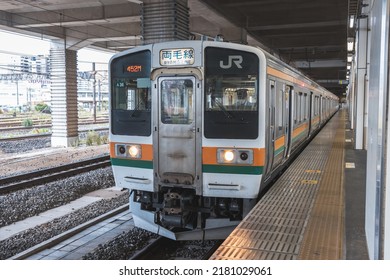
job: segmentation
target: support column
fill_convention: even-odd
[[[144,0],[142,6],[142,32],[143,44],[148,44],[167,41],[180,40],[189,40],[189,12],[187,0]]]
[[[51,143],[53,147],[68,147],[73,146],[77,143],[78,137],[78,119],[77,96],[77,51],[69,50],[65,49],[65,44],[63,40],[56,41],[52,41],[50,50],[51,72],[51,97],[52,119],[52,134]]]
[[[367,54],[368,36],[367,19],[359,19],[359,26],[357,35],[358,43],[357,50],[356,81],[355,93],[356,95],[356,102],[355,127],[355,149],[367,149],[366,145],[367,131],[367,116],[366,103],[367,81]]]

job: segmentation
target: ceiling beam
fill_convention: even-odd
[[[311,28],[316,27],[316,28],[320,27],[339,26],[345,26],[346,22],[346,20],[338,21],[340,20],[336,20],[334,21],[310,22],[303,23],[289,24],[268,25],[255,26],[251,26],[247,27],[248,32],[249,31],[260,31],[271,30],[290,29],[288,30],[299,28]]]
[[[140,16],[129,16],[125,17],[121,17],[90,20],[77,21],[59,22],[42,23],[30,24],[26,24],[16,25],[13,27],[25,29],[26,28],[41,28],[53,26],[68,27],[80,26],[91,25],[104,25],[122,23],[130,23],[139,22],[141,21]]]
[[[140,6],[138,5],[127,3],[129,4],[113,5],[109,5],[96,7],[82,8],[78,8],[63,10],[41,10],[37,12],[31,12],[12,14],[12,25],[19,28],[34,27],[44,27],[50,25],[70,26],[79,25],[84,22],[89,25],[106,23],[110,23],[110,20],[115,23],[120,22],[129,22],[141,21],[140,16]]]
[[[300,60],[294,61],[290,64],[292,64],[297,68],[320,68],[339,67],[346,67],[346,60],[334,59],[332,60],[313,60],[315,61]]]

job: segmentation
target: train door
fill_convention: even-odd
[[[159,108],[158,135],[158,142],[156,158],[157,158],[157,171],[159,178],[160,184],[168,186],[183,186],[190,187],[196,184],[196,178],[199,178],[198,171],[199,169],[196,154],[199,150],[199,144],[196,135],[196,124],[201,122],[196,118],[196,108],[197,100],[200,95],[196,90],[200,90],[199,82],[193,75],[186,77],[160,77],[158,80],[158,96],[159,100],[158,104]]]
[[[269,101],[268,114],[269,118],[268,119],[268,123],[267,134],[269,135],[268,139],[267,150],[267,155],[266,174],[270,174],[270,172],[272,169],[274,157],[275,143],[275,98],[276,88],[275,81],[271,80],[269,82]]]
[[[310,92],[309,97],[309,102],[308,107],[309,105],[308,120],[309,130],[308,134],[310,138],[310,136],[312,132],[312,126],[313,114],[314,98],[313,92]]]
[[[285,141],[286,133],[284,117],[285,115],[285,108],[284,85],[280,82],[276,82],[275,101],[275,131],[274,154],[274,160],[273,164],[275,168],[283,162],[285,149]]]
[[[292,139],[293,127],[293,88],[290,86],[286,85],[285,88],[284,92],[285,100],[285,113],[284,117],[285,135],[285,152],[284,157],[287,158],[290,156]]]

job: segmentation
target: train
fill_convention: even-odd
[[[109,61],[110,92],[110,127],[109,138],[110,154],[116,186],[130,190],[129,202],[135,226],[174,240],[205,240],[225,238],[245,217],[258,201],[260,195],[291,160],[336,112],[340,106],[338,97],[271,54],[257,47],[228,42],[196,40],[155,43],[136,47],[116,54]]]

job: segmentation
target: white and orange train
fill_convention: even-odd
[[[289,66],[259,48],[225,42],[203,41],[174,41],[141,46],[116,54],[110,62],[110,152],[116,185],[131,190],[130,205],[136,226],[169,238],[178,240],[201,239],[217,239],[226,237],[258,201],[259,194],[289,161],[338,109],[339,102],[337,97]]]

